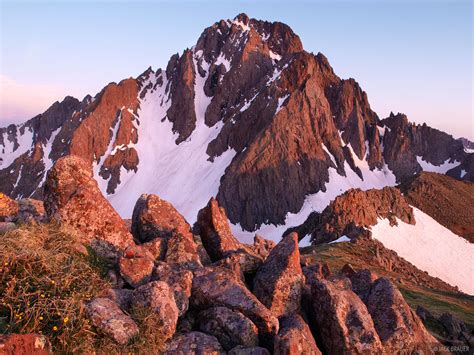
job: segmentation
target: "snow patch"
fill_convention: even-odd
[[[235,20],[231,23],[233,23],[238,26],[242,28],[241,29],[245,32],[246,32],[250,31],[250,27],[242,22],[243,21]]]
[[[282,56],[270,50],[269,52],[270,58],[276,61],[277,61],[281,60]]]
[[[231,64],[229,60],[225,57],[224,53],[221,53],[217,58],[214,64],[217,66],[221,64],[223,64],[227,73],[231,68]]]
[[[328,244],[339,243],[345,242],[349,242],[352,240],[349,238],[345,235],[344,235],[339,238],[335,240],[328,243]]]
[[[58,127],[55,131],[52,132],[50,137],[46,144],[44,145],[43,146],[43,156],[42,161],[43,159],[44,169],[43,176],[42,180],[38,186],[42,186],[44,183],[46,179],[47,173],[52,167],[54,163],[52,159],[50,158],[50,154],[52,150],[52,146],[55,139],[62,127]]]
[[[299,247],[304,247],[311,246],[311,234],[307,234],[306,236],[299,241]]]
[[[462,169],[460,174],[460,178],[463,178],[467,173],[467,171]]]
[[[22,135],[20,132],[21,126],[17,126],[16,134],[16,138],[19,146],[15,150],[15,144],[8,139],[8,134],[6,133],[3,134],[3,140],[4,144],[0,146],[0,170],[9,166],[20,156],[28,151],[32,147],[33,137],[33,131],[28,127],[24,126],[24,131]]]
[[[474,295],[474,245],[455,234],[419,209],[413,207],[416,222],[414,226],[397,219],[398,226],[390,226],[388,219],[380,219],[376,225],[371,228],[373,237],[383,243],[385,247],[395,251],[402,257],[413,264],[418,268],[429,273],[432,277],[437,277],[454,286],[458,286],[461,291]]]
[[[290,95],[291,94],[288,94],[278,99],[278,105],[276,110],[275,115],[280,111],[284,104],[286,100]]]
[[[456,167],[460,165],[461,163],[457,161],[450,162],[448,158],[445,162],[438,166],[428,162],[424,160],[421,156],[417,156],[416,158],[418,163],[422,168],[424,171],[444,174],[451,169]]]

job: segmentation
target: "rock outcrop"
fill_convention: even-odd
[[[298,243],[298,237],[296,233],[292,233],[285,237],[273,248],[268,257],[263,264],[258,270],[253,281],[253,292],[261,302],[271,310],[274,315],[278,317],[296,312],[300,309],[303,279],[302,270],[300,264],[300,257]]]
[[[123,256],[119,260],[119,265],[120,273],[127,283],[134,288],[142,285],[150,281],[154,267],[154,257],[147,249],[140,245],[136,246],[132,246],[126,249]]]
[[[44,205],[48,218],[62,225],[68,226],[79,230],[85,241],[89,243],[99,255],[113,259],[118,257],[128,246],[133,245],[133,239],[127,228],[125,223],[100,192],[97,182],[93,179],[91,165],[77,156],[67,156],[58,160],[48,173],[44,191]]]
[[[18,214],[19,208],[18,203],[10,198],[6,195],[2,193],[0,193],[0,222],[5,222],[7,219],[12,217]]]
[[[241,313],[251,320],[256,325],[259,330],[259,336],[264,342],[273,337],[278,331],[278,319],[261,303],[231,271],[224,268],[204,268],[195,273],[192,286],[191,304],[198,309],[205,309],[216,306],[222,306]]]

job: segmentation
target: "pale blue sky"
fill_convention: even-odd
[[[140,74],[150,65],[154,68],[165,67],[170,55],[193,45],[204,28],[221,19],[232,18],[242,11],[255,18],[287,23],[300,36],[307,51],[324,53],[339,76],[345,78],[354,77],[367,93],[373,109],[383,118],[391,111],[406,113],[410,120],[420,123],[424,122],[455,135],[474,139],[473,106],[473,67],[472,22],[473,10],[471,1],[262,1],[140,1],[0,1],[0,37],[1,41],[0,82],[0,126],[9,121],[26,119],[44,110],[55,100],[61,100],[66,93],[81,98],[88,93],[94,94],[109,82]]]

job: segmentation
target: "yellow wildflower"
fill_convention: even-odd
[[[53,326],[53,331],[57,331],[58,330],[57,326]]]

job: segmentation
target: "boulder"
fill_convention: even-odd
[[[271,252],[256,274],[253,283],[253,291],[257,298],[278,317],[287,314],[300,310],[303,276],[300,264],[300,257],[298,243],[298,237],[296,233],[291,233],[283,238]]]
[[[254,244],[250,246],[250,247],[255,254],[263,258],[264,260],[268,256],[271,250],[275,247],[276,243],[272,240],[268,240],[259,235],[256,234],[254,237]]]
[[[168,239],[167,251],[165,258],[166,262],[175,267],[181,269],[188,269],[193,270],[202,266],[199,256],[197,246],[193,239],[192,234],[185,235],[181,234],[177,234]]]
[[[434,337],[427,331],[419,317],[416,314],[408,305],[400,292],[389,279],[381,277],[374,282],[366,299],[367,308],[373,320],[375,327],[384,346],[385,351],[391,352],[422,353],[431,353],[434,345],[440,345]]]
[[[133,290],[129,289],[117,288],[111,288],[105,291],[105,293],[104,297],[105,297],[111,300],[117,304],[121,309],[127,312],[130,312],[132,303]]]
[[[364,269],[351,274],[349,277],[352,285],[352,289],[365,303],[371,290],[373,283],[379,278],[376,274],[370,270]],[[347,267],[346,268],[346,274],[348,274]]]
[[[176,210],[172,204],[160,198],[159,196],[151,194],[143,194],[137,201],[134,208],[132,216],[132,223],[131,230],[136,241],[142,243],[150,241],[158,237],[163,238],[170,238],[178,233],[187,236],[191,236],[191,228],[182,215]]]
[[[152,281],[135,289],[132,298],[132,307],[142,309],[152,313],[155,320],[157,321],[159,329],[157,331],[161,332],[164,339],[168,339],[172,337],[175,332],[179,313],[172,290],[167,283],[160,281]]]
[[[228,355],[270,355],[270,353],[266,348],[260,347],[248,347],[238,346],[234,348],[227,352]]]
[[[44,204],[47,216],[59,223],[79,230],[85,242],[89,242],[99,255],[107,258],[116,259],[128,246],[133,245],[133,240],[124,222],[106,199],[102,196],[97,183],[93,178],[91,165],[84,160],[76,156],[66,156],[57,160],[52,169],[48,172],[44,190]]]
[[[205,248],[202,243],[201,237],[198,235],[194,235],[194,240],[197,246],[197,249],[199,257],[203,266],[207,266],[211,264],[212,262]]]
[[[44,206],[43,201],[27,198],[18,200],[18,213],[14,220],[18,223],[37,222],[41,223],[46,222],[46,218]]]
[[[151,241],[142,244],[140,245],[153,255],[152,256],[155,261],[159,261],[164,260],[166,254],[167,246],[167,239],[163,238],[156,238]]]
[[[11,222],[0,222],[0,234],[5,233],[9,231],[15,230],[17,227],[17,225],[15,223]]]
[[[199,322],[199,330],[205,333],[215,336],[219,341],[225,350],[230,350],[235,347],[241,345],[247,347],[253,347],[258,345],[258,330],[254,323],[241,313],[225,307],[213,307],[199,313],[197,318]]]
[[[18,202],[12,199],[6,195],[2,193],[0,193],[0,222],[4,222],[9,221],[11,217],[12,218],[17,215],[19,209],[18,204]]]
[[[206,309],[210,307],[221,306],[240,312],[253,321],[259,330],[259,336],[262,341],[266,342],[278,332],[278,320],[246,287],[232,272],[224,268],[212,267],[206,267],[195,272],[192,286],[191,303],[196,309]]]
[[[94,326],[99,330],[112,338],[119,344],[124,345],[128,343],[133,337],[138,335],[139,329],[137,325],[130,316],[126,315],[115,302],[107,298],[97,298],[86,304],[86,311]]]
[[[34,355],[48,355],[53,354],[52,352],[50,343],[44,335],[36,334],[0,334],[0,354],[9,355],[19,355],[23,354]]]
[[[355,353],[380,353],[382,350],[381,342],[375,329],[374,324],[366,306],[354,292],[350,289],[350,283],[348,279],[336,279],[334,280],[315,280],[312,284],[312,297],[311,320],[314,324],[314,327],[319,331],[325,351],[330,354]]]
[[[120,274],[129,285],[135,288],[150,281],[154,266],[154,257],[147,249],[140,245],[135,245],[126,249],[123,256],[119,260],[119,266]]]
[[[163,262],[157,263],[153,272],[152,279],[154,280],[166,282],[174,294],[174,298],[179,312],[179,316],[183,315],[187,312],[189,305],[189,300],[191,293],[193,274],[190,270],[175,270],[169,265]]]
[[[274,355],[286,355],[290,354],[292,355],[296,354],[321,355],[321,352],[317,346],[309,327],[305,322],[301,316],[297,314],[286,316],[280,318],[280,329],[275,338],[274,345]]]
[[[247,249],[234,237],[231,231],[226,214],[224,209],[219,207],[217,200],[212,197],[207,206],[199,211],[195,228],[196,232],[200,235],[202,242],[212,261],[216,261],[224,258],[226,253],[228,252]]]
[[[194,331],[192,332],[186,333],[175,337],[165,345],[165,349],[164,354],[167,355],[185,354],[206,355],[220,355],[225,353],[218,340],[213,336],[202,333],[200,332]]]

